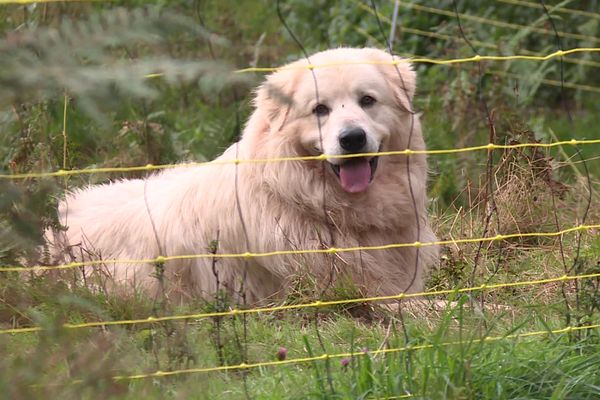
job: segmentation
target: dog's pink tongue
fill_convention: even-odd
[[[371,176],[371,167],[369,163],[366,159],[356,159],[341,165],[340,168],[339,175],[342,188],[347,192],[352,193],[357,193],[366,190],[369,184]]]

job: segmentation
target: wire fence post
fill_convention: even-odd
[[[393,44],[395,36],[396,27],[397,23],[397,19],[399,10],[399,0],[396,0],[395,3],[392,18],[391,28],[390,32],[389,43],[390,48],[393,49]]]

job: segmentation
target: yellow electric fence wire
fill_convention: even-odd
[[[569,82],[563,82],[556,80],[541,78],[540,82],[547,85],[559,87],[564,87],[572,89],[597,93],[600,93],[600,87],[573,83]],[[514,77],[518,79],[527,79],[531,80],[532,78],[521,75],[503,71],[491,70],[486,70],[485,73],[493,75],[508,77]],[[596,67],[600,67],[600,63],[585,60],[581,60],[566,58],[564,58],[564,61],[576,64],[583,64]],[[357,26],[355,30],[363,35],[367,37],[372,37],[369,33]],[[400,55],[407,58],[418,57],[410,54],[402,54]],[[529,52],[523,49],[522,51],[527,54],[537,54],[539,53]],[[408,31],[408,28],[402,28],[407,31]],[[497,48],[497,45],[492,47]],[[474,44],[476,41],[472,41]]]
[[[546,55],[508,55],[504,56],[482,55],[477,55],[469,57],[442,60],[433,58],[421,57],[409,58],[410,63],[426,63],[440,65],[447,65],[463,63],[486,61],[502,61],[517,60],[544,61],[559,57],[563,57],[571,54],[595,52],[600,52],[600,47],[581,47],[565,50],[559,50]],[[293,70],[314,69],[341,66],[350,65],[398,65],[408,60],[402,60],[379,61],[372,61],[368,60],[360,61],[344,61],[316,64],[307,64],[277,67],[252,67],[236,70],[235,73],[262,72],[274,72],[284,70]]]
[[[401,26],[399,28],[400,31],[421,36],[448,41],[453,39],[457,39],[457,37],[435,32],[426,31],[419,29]],[[600,67],[600,62],[597,62],[589,60],[582,60],[568,57],[564,57],[563,60],[568,63],[584,65],[595,67]],[[499,50],[500,46],[490,43],[484,42],[474,39],[470,39],[471,43],[477,46],[495,50]],[[356,3],[358,7],[374,15],[376,14],[373,9],[367,5],[357,0]],[[525,55],[543,56],[545,54],[524,49],[518,50]],[[391,25],[392,20],[384,15],[378,14],[379,19]],[[365,30],[357,26],[355,29],[365,36],[370,36]]]
[[[152,316],[142,319],[138,319],[103,321],[98,321],[72,324],[68,323],[61,325],[66,329],[76,329],[128,325],[151,324],[167,321],[172,321],[232,316],[244,314],[254,314],[311,308],[319,308],[350,304],[405,300],[414,298],[476,292],[480,291],[529,286],[588,279],[600,278],[600,272],[581,275],[565,275],[558,277],[526,281],[507,282],[495,284],[483,284],[478,286],[411,293],[402,293],[397,295],[368,297],[328,301],[317,301],[309,303],[281,305],[277,306],[245,309],[234,309],[227,311],[174,315],[159,317]],[[39,332],[44,328],[37,326],[32,327],[0,329],[0,334],[17,334]]]
[[[565,334],[579,331],[583,331],[600,328],[600,324],[574,327],[572,326],[552,330],[536,331],[498,336],[487,336],[482,338],[465,341],[458,341],[444,342],[433,344],[427,344],[375,350],[366,352],[362,351],[342,353],[324,354],[317,356],[290,359],[278,361],[271,361],[252,363],[243,363],[232,365],[213,367],[182,369],[167,371],[156,371],[151,373],[147,373],[132,375],[125,375],[113,376],[112,379],[116,381],[131,380],[136,380],[148,378],[158,378],[179,375],[199,373],[217,372],[233,370],[245,370],[257,368],[304,363],[333,359],[383,355],[409,351],[415,351],[456,345],[495,342],[506,339],[516,339],[547,335]],[[414,397],[414,394],[407,394],[398,396],[385,398],[407,398]],[[70,381],[71,384],[80,384],[84,381],[80,379]],[[34,385],[38,387],[45,385]]]
[[[596,86],[576,84],[578,83],[565,82],[549,79],[540,79],[540,82],[545,85],[561,87],[567,87],[565,88],[580,90],[588,92],[600,93],[600,87]],[[518,79],[523,79],[522,75],[502,71],[490,70],[486,70],[485,73],[493,75],[508,77],[514,77]],[[570,58],[564,58],[564,62],[569,62],[575,64],[581,64],[596,67],[600,67],[600,63],[586,60],[578,60]],[[372,37],[369,33],[359,27],[358,26],[355,30],[366,37]],[[400,53],[399,55],[406,58],[417,57],[417,56],[410,54],[404,54]],[[528,54],[539,54],[532,52],[526,50],[522,50],[523,53]],[[409,31],[405,27],[404,30]],[[497,48],[497,45],[492,47]],[[475,41],[470,41],[474,43]]]
[[[587,18],[600,19],[600,13],[591,12],[582,10],[560,7],[553,6],[549,4],[547,7],[550,12],[556,12],[587,17]],[[519,0],[495,0],[502,3],[503,3],[528,7],[543,10],[543,6],[540,4],[527,1]]]
[[[265,159],[242,159],[216,160],[205,162],[196,162],[180,164],[167,164],[157,165],[149,164],[144,166],[122,167],[106,167],[68,170],[60,170],[52,172],[27,173],[15,174],[0,174],[0,179],[24,179],[48,177],[62,177],[70,175],[124,172],[152,171],[165,169],[178,168],[187,168],[219,164],[251,164],[277,162],[308,161],[379,156],[408,155],[418,154],[433,155],[452,154],[470,152],[484,150],[507,149],[513,149],[534,147],[541,148],[550,148],[568,145],[583,145],[600,144],[600,139],[579,140],[575,139],[561,141],[548,143],[524,143],[504,145],[490,143],[485,145],[467,147],[461,148],[430,150],[413,150],[409,149],[396,151],[335,155],[301,156],[281,157]]]
[[[478,55],[465,58],[442,60],[423,57],[416,57],[410,58],[410,62],[415,63],[429,63],[439,65],[447,65],[489,60],[496,61],[518,60],[543,61],[569,54],[588,52],[599,52],[600,48],[576,48],[574,49],[557,51],[548,55],[523,55],[501,56],[482,56]],[[309,64],[305,65],[281,67],[253,67],[237,70],[236,73],[260,72],[273,72],[288,69],[313,69],[347,65],[369,64],[376,65],[396,65],[405,61],[402,60],[395,60],[393,61],[369,61],[347,62],[339,62],[315,65]],[[563,82],[547,79],[541,79],[542,83],[554,86],[563,87],[598,93],[600,93],[600,88],[595,86],[578,84],[569,82]],[[501,71],[488,71],[496,75],[510,76],[511,74]],[[161,73],[147,75],[146,78],[153,78],[162,76]],[[594,66],[600,66],[600,63],[594,63]],[[515,73],[511,75],[523,78]]]
[[[516,30],[527,30],[550,36],[555,36],[555,32],[551,29],[547,29],[495,20],[462,13],[459,13],[460,18],[473,21],[478,23],[502,28],[506,28]],[[400,6],[432,14],[447,16],[452,18],[456,18],[456,14],[452,11],[431,7],[424,6],[416,4],[410,4],[402,2],[398,2]],[[593,43],[600,43],[600,38],[574,33],[558,31],[557,33],[559,37],[570,38],[580,40],[586,40]]]
[[[600,323],[595,325],[579,326],[575,327],[571,326],[559,329],[539,331],[535,331],[498,336],[488,336],[478,339],[474,339],[466,341],[455,341],[407,346],[395,348],[380,349],[367,352],[361,351],[330,354],[324,354],[316,356],[283,360],[252,363],[243,363],[235,365],[230,365],[213,367],[182,369],[167,371],[160,371],[131,375],[126,375],[114,376],[113,379],[117,381],[124,380],[136,380],[140,379],[172,376],[185,374],[202,373],[235,370],[246,370],[263,367],[277,366],[304,363],[329,359],[346,358],[383,355],[409,351],[413,351],[464,344],[485,343],[494,342],[506,339],[513,339],[526,338],[545,335],[563,334],[600,328]]]
[[[412,398],[416,396],[417,395],[411,394],[404,394],[406,395],[389,396],[377,398],[372,399],[375,400],[390,400],[397,399]]]
[[[333,254],[347,252],[384,250],[411,247],[442,246],[452,244],[458,244],[488,242],[517,238],[534,237],[554,237],[563,235],[571,232],[587,230],[600,228],[600,224],[596,225],[581,225],[555,232],[518,233],[510,234],[501,234],[491,237],[472,238],[426,242],[399,243],[371,246],[361,246],[341,248],[288,250],[279,250],[267,252],[223,253],[205,253],[169,256],[159,256],[155,258],[139,259],[108,259],[90,260],[52,266],[46,266],[40,265],[27,267],[23,266],[0,266],[0,272],[17,272],[59,270],[70,269],[85,266],[116,264],[150,264],[163,263],[174,260],[202,259],[253,258],[308,254]]]

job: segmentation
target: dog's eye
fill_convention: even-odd
[[[313,109],[313,113],[317,115],[318,116],[323,116],[328,115],[330,111],[329,107],[323,104],[319,104]]]
[[[360,106],[364,108],[369,107],[375,104],[376,103],[376,99],[374,97],[367,95],[366,95],[362,97],[361,98],[359,102]]]

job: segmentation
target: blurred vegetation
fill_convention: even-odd
[[[263,74],[232,72],[250,66],[278,66],[303,55],[278,18],[275,1],[267,0],[136,0],[103,2],[67,2],[0,5],[0,174],[107,166],[111,167],[210,160],[236,140],[251,109],[252,89],[263,79]],[[185,391],[177,382],[123,385],[112,382],[111,376],[137,368],[147,370],[197,365],[209,350],[204,337],[216,335],[214,326],[134,328],[132,337],[125,331],[76,335],[60,330],[61,322],[144,317],[156,311],[147,299],[110,299],[67,278],[58,282],[37,277],[26,282],[14,276],[0,276],[0,323],[3,327],[41,325],[49,330],[38,337],[0,338],[0,348],[11,355],[2,366],[0,387],[11,387],[9,398],[41,397],[44,393],[31,388],[35,383],[64,383],[74,377],[85,379],[81,395],[183,397],[232,390],[232,396],[242,396],[242,376],[228,376],[219,383],[203,383]],[[582,52],[562,60],[489,62],[441,66],[418,64],[419,86],[415,104],[422,114],[428,148],[439,149],[486,144],[490,136],[488,117],[494,118],[494,143],[600,138],[600,55]],[[444,239],[521,231],[555,230],[579,224],[587,206],[588,190],[593,192],[588,221],[599,221],[597,190],[600,177],[599,146],[582,146],[580,155],[571,146],[542,152],[498,152],[493,155],[494,188],[499,210],[486,227],[484,222],[490,196],[485,194],[485,152],[429,157],[431,211],[440,237]],[[489,0],[477,2],[442,0],[434,3],[402,2],[393,46],[395,53],[446,59],[475,55],[548,54],[560,49],[600,46],[600,17],[559,12],[557,6],[598,13],[598,0],[547,4],[556,30],[583,35],[586,39],[557,38],[545,12],[539,8]],[[593,358],[566,357],[573,370],[584,371],[577,377],[554,369],[542,378],[533,371],[562,361],[560,350],[597,351],[597,335],[585,343],[528,348],[533,364],[521,358],[506,369],[525,380],[550,379],[555,385],[551,389],[497,381],[496,392],[483,379],[488,364],[474,352],[431,352],[411,371],[410,358],[400,360],[405,369],[383,363],[351,367],[363,380],[354,383],[342,369],[335,374],[347,385],[342,399],[374,392],[378,379],[387,380],[386,368],[405,375],[426,367],[445,369],[436,382],[436,390],[447,384],[453,391],[432,391],[432,398],[515,397],[559,397],[566,386],[577,389],[571,398],[592,398],[600,384]],[[39,245],[44,227],[55,223],[56,202],[65,189],[140,173],[83,175],[50,179],[0,180],[0,264],[17,265]],[[368,0],[289,0],[280,2],[287,23],[309,53],[337,46],[386,46]],[[559,251],[557,241],[518,241],[487,247],[475,278],[488,282],[563,274],[567,264],[572,272],[597,271],[600,248],[594,234],[579,247],[573,237]],[[598,283],[569,289],[564,297],[556,286],[540,294],[531,289],[488,296],[487,301],[503,303],[522,318],[504,320],[514,329],[531,317],[518,307],[524,303],[536,313],[537,326],[556,322],[565,315],[581,323],[598,319]],[[469,283],[477,246],[448,246],[428,285],[433,288],[447,288]],[[313,382],[324,382],[325,371],[316,369],[317,377],[289,372],[261,375],[251,389],[266,396],[284,380],[294,382],[317,397],[324,398]],[[283,338],[273,338],[271,317],[251,322],[251,354],[258,357]],[[338,338],[354,334],[353,320],[338,315],[326,333],[339,351],[349,351]],[[307,350],[299,335],[308,333],[305,326],[298,330],[293,316],[279,322],[297,351]],[[223,328],[230,348],[222,349],[228,362],[240,362],[234,323]],[[387,37],[394,4],[392,0],[375,1]],[[414,8],[413,4],[461,14],[462,33],[455,17]],[[411,333],[416,341],[428,341],[427,328],[417,324]],[[468,15],[520,25],[512,28],[474,21]],[[359,340],[376,347],[387,333],[377,327],[372,338]],[[376,393],[401,394],[407,386],[399,381]],[[498,363],[512,351],[497,347],[489,352]],[[441,315],[436,340],[447,330]],[[411,383],[411,390],[429,385],[426,380]],[[76,355],[89,345],[94,349],[89,356]],[[103,360],[82,376],[95,358]],[[203,309],[207,304],[193,304],[187,310]],[[224,362],[210,355],[209,362]]]

